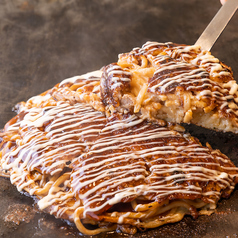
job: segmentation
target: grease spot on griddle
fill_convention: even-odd
[[[29,223],[34,217],[36,212],[34,210],[31,206],[23,204],[15,204],[9,206],[3,218],[6,223],[7,224],[11,226],[14,225],[18,225],[22,222]]]
[[[55,222],[46,220],[45,218],[40,218],[38,221],[38,227],[42,230],[46,229],[50,229],[51,230],[56,229],[56,227],[57,227]]]

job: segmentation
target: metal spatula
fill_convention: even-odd
[[[230,20],[233,15],[236,11],[238,7],[238,0],[228,0],[220,9],[215,16],[201,35],[195,44],[201,46],[202,50],[205,50],[210,51],[210,50],[215,42],[222,32]]]

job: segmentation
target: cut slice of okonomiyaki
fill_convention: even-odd
[[[135,48],[131,52],[119,55],[119,59],[117,63],[108,65],[103,70],[103,76],[101,82],[102,99],[104,103],[110,111],[118,111],[122,112],[129,111],[135,113],[141,113],[143,117],[150,119],[157,119],[177,123],[191,123],[211,129],[219,130],[225,132],[230,131],[238,134],[238,86],[232,75],[231,69],[210,54],[210,52],[202,51],[199,46],[190,46],[167,43],[148,42],[140,48]]]
[[[57,101],[68,101],[71,105],[80,102],[86,103],[94,108],[99,111],[104,111],[104,106],[101,99],[100,94],[100,82],[102,74],[102,70],[98,70],[79,76],[75,76],[64,80],[60,83],[56,85],[52,88],[39,95],[35,96],[31,98],[26,102],[22,102],[18,103],[15,107],[15,111],[18,113],[26,109],[29,109],[33,107],[43,107],[56,105]]]
[[[94,109],[88,104],[76,102],[89,97],[98,97],[98,79],[93,80],[91,74],[78,79],[77,86],[73,87],[74,79],[67,80],[43,94],[30,99],[27,103],[20,103],[19,114],[6,124],[5,128],[0,134],[0,167],[3,175],[8,175],[11,181],[19,191],[25,191],[35,198],[40,209],[48,212],[58,218],[63,218],[75,223],[80,232],[89,235],[118,229],[126,233],[133,234],[139,229],[154,228],[169,223],[173,223],[181,220],[185,214],[190,214],[195,218],[199,215],[213,212],[219,199],[223,197],[229,197],[238,181],[238,170],[230,160],[219,151],[201,145],[198,140],[187,134],[181,133],[129,113],[125,114],[115,113],[107,118],[104,113]],[[90,83],[83,83],[85,77]],[[94,106],[99,104],[95,98]],[[92,227],[84,227],[90,223]],[[78,99],[74,98],[77,93]]]

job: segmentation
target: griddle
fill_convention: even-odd
[[[116,61],[119,53],[129,51],[136,46],[140,46],[148,40],[163,42],[171,41],[177,43],[193,44],[221,6],[219,0],[99,0],[43,0],[39,1],[33,0],[0,0],[0,127],[3,128],[4,124],[16,114],[11,110],[17,102],[26,100],[32,96],[39,94],[66,78],[99,69],[103,66]],[[0,178],[0,237],[9,238],[39,238],[88,237],[79,234],[74,226],[70,226],[64,221],[57,219],[45,213],[40,213],[34,203],[33,199],[18,192],[15,187],[11,185],[8,179]],[[195,220],[187,215],[180,223],[166,225],[159,228],[137,233],[133,236],[124,235],[116,232],[101,234],[94,237],[134,237],[139,238],[156,237],[170,238],[179,237],[194,237],[198,238],[223,237],[233,238],[238,236],[238,188],[236,188],[229,199],[223,199],[219,202],[217,211],[210,216],[202,216]],[[236,14],[218,40],[212,50],[212,54],[232,68],[236,79],[238,79],[238,14]],[[238,167],[238,135],[212,131],[189,125],[185,128],[193,135],[199,138],[204,145],[207,141],[215,149],[219,149],[228,156]]]

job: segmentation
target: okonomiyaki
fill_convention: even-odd
[[[1,132],[0,157],[0,168],[2,176],[7,176],[19,191],[24,191],[34,198],[40,209],[60,218],[73,222],[81,233],[88,235],[94,235],[105,231],[119,230],[126,233],[133,234],[138,231],[158,227],[162,225],[179,221],[186,215],[190,215],[194,218],[204,214],[208,215],[215,211],[217,202],[221,197],[228,198],[238,181],[238,170],[227,156],[209,146],[202,146],[197,139],[184,132],[182,127],[173,124],[167,125],[149,120],[139,114],[129,110],[117,111],[113,101],[107,100],[107,106],[101,97],[102,70],[65,80],[46,92],[16,106],[18,115],[9,121]],[[125,78],[130,74],[124,73]],[[122,80],[121,76],[115,80]],[[125,84],[130,81],[125,80]]]
[[[129,111],[135,113],[140,113],[147,119],[156,119],[176,123],[193,123],[206,128],[218,130],[226,132],[230,131],[238,134],[238,86],[233,77],[231,69],[222,63],[209,52],[201,50],[200,46],[194,46],[180,45],[172,43],[147,42],[140,48],[135,48],[129,53],[120,54],[118,62],[109,65],[104,68],[101,83],[102,98],[105,105],[113,111]]]

